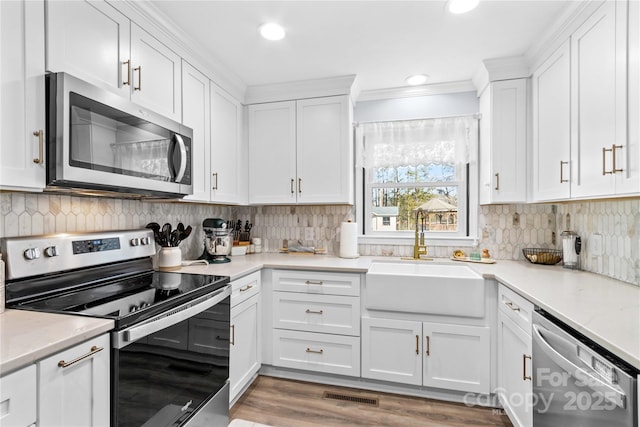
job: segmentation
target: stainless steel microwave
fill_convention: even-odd
[[[46,75],[47,119],[47,143],[46,147],[47,163],[47,190],[69,190],[78,194],[100,194],[168,198],[180,198],[192,193],[192,145],[193,131],[188,127],[146,109],[104,89],[99,88],[65,73],[55,73]]]

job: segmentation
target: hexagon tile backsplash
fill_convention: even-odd
[[[202,252],[202,219],[215,217],[253,222],[252,236],[262,238],[264,252],[278,252],[284,238],[294,242],[300,240],[303,244],[326,248],[329,254],[337,254],[339,250],[339,231],[341,222],[354,217],[353,208],[349,206],[277,206],[235,207],[179,202],[175,203],[48,194],[0,192],[0,199],[0,237],[82,231],[93,231],[140,228],[153,221],[160,223],[170,222],[174,227],[179,221],[194,228],[192,236],[180,245],[185,259],[197,258]],[[529,204],[480,206],[478,219],[480,247],[489,249],[495,259],[523,260],[522,249],[527,247],[544,248],[561,248],[561,232],[566,229],[576,231],[583,240],[583,250],[580,257],[583,269],[640,286],[640,199],[632,199],[595,201],[560,204]],[[404,245],[359,245],[359,254],[378,256],[411,256],[413,243]],[[429,248],[429,253],[436,257],[448,257],[456,247],[435,246]],[[593,256],[593,241],[602,240],[602,256]]]

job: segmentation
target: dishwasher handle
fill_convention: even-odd
[[[626,406],[626,395],[622,392],[611,385],[606,383],[572,362],[555,348],[545,339],[544,335],[572,344],[563,338],[544,328],[539,325],[532,325],[533,335],[533,340],[539,344],[542,349],[551,360],[564,371],[583,383],[585,387],[587,387],[600,394],[607,400],[624,409]],[[572,345],[577,351],[578,345]]]
[[[231,286],[229,285],[211,294],[208,294],[195,300],[173,309],[167,313],[161,314],[142,323],[121,331],[114,333],[114,338],[112,344],[114,348],[120,349],[144,337],[181,322],[190,318],[216,305],[231,295]]]

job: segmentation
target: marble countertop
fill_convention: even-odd
[[[72,346],[111,330],[114,326],[113,320],[101,319],[80,316],[44,313],[21,310],[6,309],[4,313],[0,314],[0,375],[4,374],[22,367]]]
[[[588,272],[566,269],[558,265],[552,266],[533,264],[526,261],[512,261],[498,260],[495,264],[463,263],[488,278],[497,280],[634,366],[640,370],[640,287]],[[362,257],[355,259],[345,259],[323,255],[278,254],[255,254],[232,257],[232,262],[226,264],[196,265],[182,268],[182,272],[227,275],[233,280],[263,268],[278,268],[335,271],[365,273],[373,261],[389,261],[412,262],[390,257]],[[432,262],[459,263],[448,259],[437,259]]]
[[[499,261],[494,264],[464,263],[487,278],[497,280],[593,340],[640,370],[640,287],[591,273],[565,269],[560,266],[533,265],[525,261]],[[7,309],[0,317],[0,375],[9,372],[110,330],[115,326],[112,320],[98,319],[81,316],[41,313]],[[412,262],[390,257],[362,257],[354,259],[346,259],[323,255],[275,254],[256,254],[232,257],[232,262],[224,264],[198,265],[184,267],[179,271],[187,273],[225,275],[234,280],[263,268],[334,271],[339,272],[366,273],[373,261],[386,261]],[[447,259],[437,259],[432,262],[458,263]]]

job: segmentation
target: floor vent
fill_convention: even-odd
[[[372,406],[379,407],[379,398],[373,398],[357,396],[339,393],[329,392],[325,391],[323,394],[323,399],[330,399],[342,401],[350,402]]]

